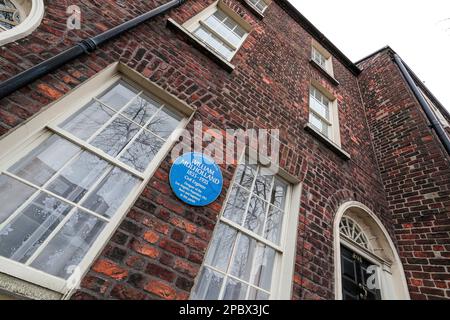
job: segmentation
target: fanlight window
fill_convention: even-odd
[[[0,0],[0,32],[3,31],[8,30],[13,28],[22,22],[23,18],[21,15],[19,10],[14,3],[9,0]]]
[[[366,236],[362,230],[356,223],[356,222],[351,219],[347,217],[343,217],[340,223],[340,228],[339,226],[340,234],[356,243],[357,244],[366,249],[369,250],[369,242]]]

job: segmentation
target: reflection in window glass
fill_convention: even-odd
[[[214,233],[207,255],[192,296],[195,299],[223,299],[235,299],[266,300],[270,298],[276,257],[282,254],[279,249],[282,233],[288,189],[288,184],[279,178],[264,174],[260,167],[248,165],[240,165],[237,169],[235,180],[231,190],[220,221]],[[267,240],[264,244],[260,237]],[[213,277],[217,281],[212,281]]]
[[[145,172],[170,135],[180,124],[182,117],[177,112],[121,80],[54,128],[41,133],[41,141],[37,141],[24,156],[4,172],[0,172],[0,256],[16,261],[62,279],[68,279],[84,259],[105,228],[117,214],[121,214],[131,195],[143,181],[143,176],[135,171]],[[67,134],[74,141],[81,140],[85,142],[74,143],[66,139]],[[111,156],[106,156],[98,148]]]

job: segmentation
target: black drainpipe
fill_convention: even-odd
[[[43,76],[53,71],[72,60],[86,53],[87,54],[96,50],[98,46],[111,39],[125,32],[150,19],[184,3],[187,0],[173,0],[122,24],[91,38],[85,39],[68,49],[49,59],[44,61],[33,67],[16,75],[5,81],[0,83],[0,99],[5,97],[23,87],[29,84]]]
[[[401,58],[396,54],[394,54],[394,59],[401,71],[409,86],[413,92],[419,102],[427,117],[430,123],[430,127],[434,129],[437,135],[441,141],[449,156],[450,154],[450,140],[446,132],[440,122],[437,118],[434,112],[429,105],[418,88],[415,82],[412,78]]]

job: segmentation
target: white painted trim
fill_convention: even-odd
[[[204,9],[199,13],[188,20],[182,24],[182,27],[190,33],[194,38],[199,40],[203,45],[212,50],[216,54],[227,61],[230,62],[243,44],[247,38],[252,29],[252,27],[246,20],[241,17],[229,7],[221,0],[218,0]],[[236,46],[232,44],[226,39],[218,33],[212,28],[211,28],[204,23],[204,19],[205,20],[216,12],[218,10],[220,10],[230,17],[241,27],[246,31],[245,35],[241,39],[240,43]],[[213,47],[201,39],[194,35],[194,31],[200,26],[205,28],[232,50],[233,50],[233,54],[228,58],[223,56]]]
[[[334,252],[335,286],[335,296],[336,300],[342,300],[341,260],[341,254],[340,249],[341,241],[339,229],[339,225],[342,218],[347,211],[351,209],[358,209],[366,214],[368,218],[375,222],[382,232],[382,235],[388,243],[390,251],[392,252],[394,260],[390,269],[386,264],[378,264],[383,266],[383,271],[389,270],[392,275],[391,279],[389,279],[383,274],[381,281],[382,288],[382,297],[391,300],[409,300],[410,298],[409,292],[406,279],[401,261],[394,244],[382,222],[379,219],[369,208],[360,202],[350,201],[340,206],[336,213],[333,229],[334,231]],[[362,253],[364,257],[368,258],[372,261],[375,259],[361,250],[356,246],[352,246],[352,249],[359,250],[358,253]],[[389,280],[394,288],[390,288],[385,284]],[[349,242],[346,243],[348,246]]]
[[[21,22],[18,26],[6,31],[0,32],[0,47],[8,43],[13,42],[20,39],[25,37],[32,33],[41,23],[44,16],[45,11],[44,0],[30,0],[32,4],[31,9],[27,16],[25,20]]]

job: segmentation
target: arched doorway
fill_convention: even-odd
[[[382,223],[366,206],[358,202],[349,202],[344,204],[338,209],[334,223],[335,280],[335,292],[337,300],[388,300],[409,299],[409,295],[406,280],[401,262],[394,245]]]

